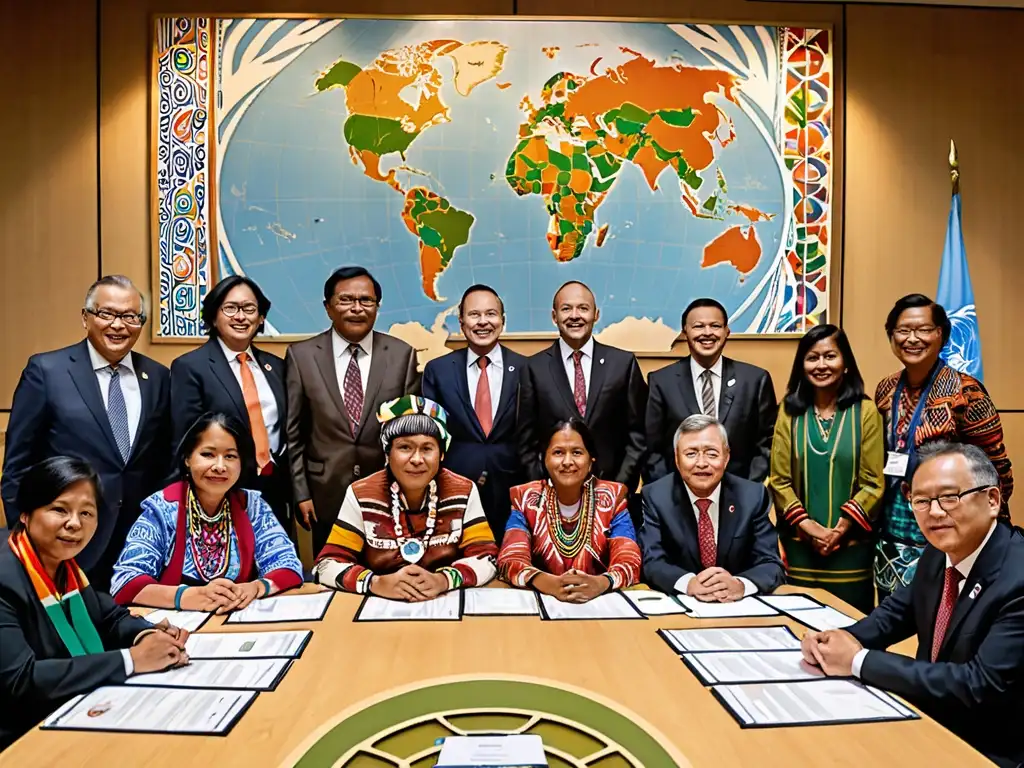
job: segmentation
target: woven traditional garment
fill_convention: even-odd
[[[572,569],[592,575],[609,574],[617,590],[639,582],[641,563],[641,554],[627,507],[628,496],[626,487],[619,483],[591,479],[593,504],[586,510],[587,504],[581,504],[580,516],[574,521],[571,533],[587,537],[573,551],[568,549],[564,531],[553,530],[553,526],[566,525],[548,512],[554,491],[547,481],[536,481],[512,488],[510,492],[512,509],[499,555],[498,565],[502,579],[515,586],[524,587],[541,571],[558,576]]]

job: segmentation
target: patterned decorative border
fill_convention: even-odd
[[[209,213],[212,184],[211,87],[210,20],[205,18],[161,18],[156,21],[155,56],[156,99],[155,114],[156,145],[155,160],[155,248],[158,255],[156,281],[159,322],[154,325],[154,334],[159,337],[184,338],[201,336],[200,304],[211,282],[209,243],[216,242]]]
[[[796,226],[795,240],[787,250],[786,259],[796,281],[786,285],[783,297],[783,312],[774,331],[783,333],[802,332],[827,319],[829,301],[828,290],[830,256],[831,193],[833,95],[833,79],[830,32],[790,27],[780,28],[786,101],[784,116],[785,134],[782,149],[785,165],[792,175],[794,214]]]

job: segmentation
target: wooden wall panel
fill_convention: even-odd
[[[81,329],[80,312],[85,290],[97,275],[97,218],[95,5],[81,0],[55,0],[48,3],[4,2],[0,6],[0,102],[6,107],[0,125],[0,143],[5,149],[0,169],[0,326],[4,335],[0,357],[0,409],[9,409],[13,392],[26,359],[31,353],[75,342]]]

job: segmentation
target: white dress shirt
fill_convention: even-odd
[[[337,331],[332,330],[332,345],[338,386],[344,400],[345,390],[344,381],[351,356],[350,345],[356,343],[361,350],[358,356],[357,363],[359,369],[362,388],[365,397],[372,356],[373,332],[369,332],[359,343],[349,341],[340,335]]]
[[[496,417],[499,403],[504,369],[501,347],[498,343],[487,355],[489,362],[487,369],[488,381],[491,398],[492,419]],[[482,357],[471,349],[467,349],[467,379],[471,404],[475,410],[477,389],[481,373],[478,361]]]
[[[714,489],[708,498],[711,503],[708,509],[708,513],[711,521],[717,547],[718,542],[719,522],[719,515],[721,484]],[[687,573],[678,579],[675,585],[675,590],[681,594],[687,594],[687,589],[691,579],[698,575],[694,573]],[[698,498],[688,486],[684,483],[691,505],[695,520],[699,523],[700,513],[696,503]],[[737,577],[744,587],[744,597],[755,594],[759,589],[749,580],[743,577]]]
[[[997,524],[994,520],[989,530],[979,547],[955,566],[963,578],[958,585],[958,596],[961,594],[977,559],[991,537]],[[865,658],[870,651],[862,648],[855,656],[851,665],[852,676],[860,678],[862,666]],[[945,568],[952,567],[952,561],[947,553],[945,559]]]
[[[703,386],[702,376],[706,370],[711,370],[712,387],[715,405],[715,413],[717,417],[720,409],[723,367],[723,361],[721,355],[710,369],[705,369],[691,356],[690,361],[690,370],[697,402],[699,407],[703,410],[703,402],[702,398]]]
[[[129,426],[131,445],[135,443],[141,418],[142,404],[140,385],[135,371],[130,351],[119,363],[119,377],[126,408]],[[109,386],[112,375],[109,362],[96,351],[91,342],[86,342],[92,366],[95,373],[102,397],[104,408],[108,407]]]
[[[251,346],[246,350],[247,358],[247,365],[253,374],[260,402],[264,423],[268,433],[269,447],[273,455],[278,452],[280,445],[280,429],[278,408],[276,399],[263,370],[254,356]],[[242,383],[241,366],[237,353],[227,347],[223,340],[218,337],[218,341],[239,386],[245,391]]]
[[[592,335],[581,348],[582,355],[580,361],[584,377],[586,394],[589,396],[594,345],[594,340]],[[560,336],[558,341],[560,352],[566,372],[570,389],[575,392],[575,364],[573,358],[574,351]]]

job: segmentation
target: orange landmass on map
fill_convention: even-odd
[[[559,52],[560,52],[561,48],[557,46],[552,46],[548,47],[542,47],[542,51],[546,57],[552,60],[556,57]]]
[[[746,204],[737,204],[728,206],[728,212],[735,213],[744,216],[752,223],[763,221],[769,221],[774,218],[774,214],[765,213],[754,207]]]
[[[678,66],[659,66],[635,51],[623,48],[624,52],[633,54],[634,58],[617,67],[608,69],[606,76],[589,79],[566,99],[565,113],[568,120],[581,116],[591,125],[597,125],[599,117],[622,105],[625,100],[652,114],[660,110],[694,110],[694,120],[686,127],[671,126],[655,115],[644,130],[663,148],[683,155],[689,168],[699,171],[707,168],[714,161],[715,151],[710,139],[717,136],[723,121],[728,127],[729,121],[711,101],[711,94],[719,93],[736,103],[737,77],[722,70]],[[631,161],[640,167],[653,190],[653,182],[665,167],[678,164],[675,160],[661,160],[651,151]],[[609,150],[624,158],[634,142],[630,139],[605,143]]]
[[[754,227],[749,225],[737,225],[728,229],[705,246],[703,253],[702,268],[706,268],[723,263],[730,263],[743,275],[749,274],[756,268],[762,253],[762,249]]]
[[[605,241],[609,228],[609,224],[605,223],[599,227],[596,237],[596,241],[595,243],[597,247],[602,247]]]
[[[512,82],[496,82],[496,85],[499,90],[505,90],[512,86]]]
[[[357,166],[362,166],[364,174],[371,179],[385,183],[397,191],[404,193],[396,177],[396,173],[393,168],[385,175],[380,172],[380,166],[381,156],[369,150],[360,150],[350,147],[349,151],[353,164]]]

